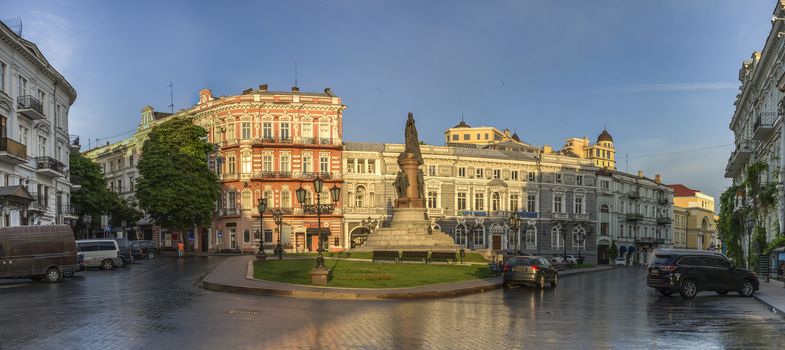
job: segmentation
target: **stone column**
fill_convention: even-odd
[[[412,154],[407,153],[405,158],[399,158],[398,163],[400,168],[407,177],[409,184],[406,190],[406,198],[402,198],[396,199],[395,203],[398,208],[404,207],[409,208],[424,208],[425,204],[424,199],[419,197],[419,185],[417,181],[419,169],[419,162],[414,158]]]

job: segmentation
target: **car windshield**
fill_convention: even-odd
[[[650,266],[659,266],[668,265],[672,260],[673,256],[669,255],[661,255],[657,254],[653,260],[651,261]]]
[[[525,258],[517,257],[519,258],[514,258],[510,260],[511,265],[518,266],[526,266],[537,265],[537,259],[533,258]]]

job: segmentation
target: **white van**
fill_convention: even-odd
[[[93,240],[80,240],[76,241],[77,251],[80,254],[84,254],[84,261],[85,267],[99,267],[105,270],[109,270],[116,266],[122,266],[123,264],[119,248],[117,242],[111,239],[95,239]]]

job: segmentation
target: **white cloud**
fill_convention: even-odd
[[[35,43],[43,53],[46,58],[58,71],[62,72],[68,69],[72,62],[72,58],[78,47],[78,42],[73,35],[70,23],[63,17],[50,13],[33,10],[29,18],[24,19],[24,24],[23,37],[26,39]]]
[[[640,92],[662,92],[685,91],[698,91],[721,90],[732,90],[738,88],[738,84],[729,82],[695,82],[693,83],[678,83],[656,84],[645,84],[624,86],[603,88],[595,90],[594,93],[599,94],[639,93]]]

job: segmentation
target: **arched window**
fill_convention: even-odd
[[[705,217],[702,219],[701,228],[704,232],[709,230],[709,225],[708,221],[706,217]]]
[[[573,247],[571,248],[576,249],[580,247],[581,249],[585,249],[586,238],[585,231],[582,227],[575,227],[572,231]]]
[[[467,236],[466,238],[467,229],[465,225],[460,224],[456,226],[455,231],[455,243],[461,246],[466,246],[467,242]]]
[[[558,249],[563,247],[563,243],[561,235],[561,231],[560,227],[556,226],[554,226],[551,231],[551,247],[554,249]]]
[[[252,201],[252,192],[248,189],[244,189],[246,190],[243,190],[241,195],[242,205],[242,209],[247,210],[251,210],[255,208],[255,207]]]
[[[473,229],[473,242],[475,246],[475,250],[477,246],[481,247],[484,247],[485,243],[485,229],[483,225],[476,225]]]
[[[606,204],[602,204],[600,208],[601,213],[609,213],[609,206]]]
[[[284,208],[291,208],[291,199],[289,190],[285,190],[281,192],[281,207]]]
[[[364,207],[365,201],[365,188],[362,186],[358,186],[356,190],[355,197],[355,202],[354,200],[355,207]]]
[[[492,211],[497,211],[501,210],[500,207],[500,194],[497,192],[493,192],[491,198],[491,203]]]
[[[532,226],[528,226],[526,230],[526,238],[525,236],[526,244],[526,249],[528,250],[532,250],[537,249],[537,242],[536,227]]]
[[[510,230],[508,236],[508,246],[509,248],[518,250],[521,246],[520,228],[516,231]],[[508,229],[507,227],[504,228]]]
[[[270,190],[266,190],[263,194],[263,198],[265,198],[267,203],[267,208],[271,208],[274,207],[273,201],[274,199],[273,192]]]

